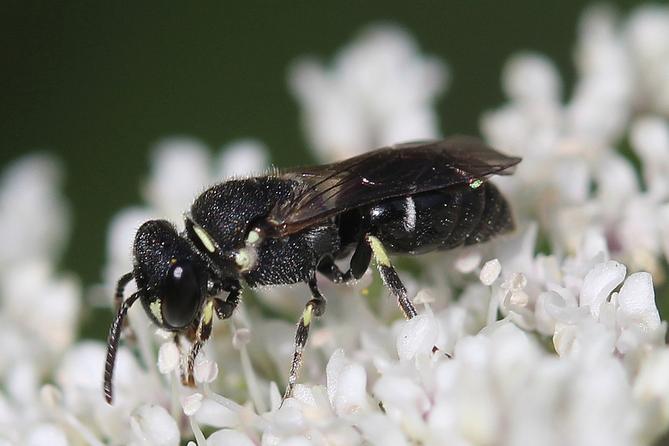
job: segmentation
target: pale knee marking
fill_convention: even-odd
[[[313,316],[313,306],[312,304],[308,304],[303,312],[302,318],[304,327],[308,327],[309,326],[312,320]]]
[[[377,262],[378,263],[383,266],[390,267],[392,266],[391,262],[382,244],[379,239],[373,236],[369,235],[366,237],[370,244],[372,251]]]

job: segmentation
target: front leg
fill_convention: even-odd
[[[306,305],[301,317],[298,323],[295,338],[294,350],[287,387],[283,399],[284,400],[292,396],[293,389],[297,381],[302,363],[304,349],[308,338],[310,325],[313,321],[313,317],[319,317],[324,313],[326,305],[326,301],[317,288],[315,273],[308,282],[312,295],[312,297]]]
[[[224,320],[230,318],[238,305],[240,301],[240,289],[241,288],[237,287],[230,290],[227,298],[225,301],[219,298],[214,298],[214,308],[217,316],[220,320]]]
[[[206,303],[199,323],[196,331],[191,349],[188,356],[186,373],[182,373],[182,383],[185,385],[195,387],[194,372],[194,365],[197,356],[202,347],[211,334],[213,322],[213,313],[221,320],[230,318],[240,301],[240,286],[236,283],[229,291],[228,297],[224,300],[217,297],[211,299]]]
[[[195,387],[194,370],[195,359],[205,342],[209,339],[212,330],[215,299],[210,299],[205,305],[194,336],[194,340],[187,359],[187,367],[185,375],[182,372],[182,384],[191,387]]]

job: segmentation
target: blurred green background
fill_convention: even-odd
[[[328,61],[337,50],[350,41],[363,26],[376,21],[391,21],[403,25],[414,35],[423,51],[441,58],[451,66],[451,88],[438,104],[444,133],[477,133],[479,113],[503,102],[499,74],[507,57],[517,50],[538,50],[554,60],[563,74],[568,95],[573,75],[571,57],[578,19],[587,2],[525,0],[517,2],[481,1],[434,2],[246,2],[242,3],[200,2],[195,6],[180,2],[3,2],[0,7],[2,115],[0,121],[0,167],[20,155],[37,149],[55,152],[67,169],[66,194],[73,206],[74,228],[63,267],[79,274],[87,284],[99,281],[105,254],[105,240],[109,218],[121,208],[140,201],[139,184],[148,171],[147,152],[154,143],[165,136],[183,134],[199,138],[213,148],[239,137],[257,137],[271,148],[273,161],[280,166],[310,161],[299,122],[298,109],[286,86],[286,68],[296,57],[310,53]],[[615,2],[621,11],[626,11],[638,2]]]

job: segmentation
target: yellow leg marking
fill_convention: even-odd
[[[304,325],[305,326],[309,326],[312,320],[313,312],[313,306],[309,303],[305,308],[302,317]]]
[[[369,235],[367,238],[370,244],[372,251],[377,262],[381,265],[388,267],[392,266],[389,258],[381,242],[376,237]]]
[[[196,358],[205,341],[208,339],[211,333],[214,310],[214,300],[210,299],[205,305],[202,311],[202,315],[197,329],[196,338],[192,346],[188,356],[186,376],[182,375],[183,384],[191,387],[195,387],[194,368]]]
[[[212,298],[204,305],[202,316],[198,328],[198,339],[208,338],[211,331],[211,327],[214,313],[214,302]],[[205,328],[207,329],[205,333]]]
[[[161,301],[160,299],[156,299],[156,300],[150,303],[149,306],[151,312],[156,319],[162,324],[163,322],[162,314],[161,309]]]
[[[206,324],[211,322],[213,318],[214,310],[214,304],[213,299],[207,302],[204,307],[203,312],[202,320],[203,324]]]

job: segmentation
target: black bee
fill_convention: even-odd
[[[110,329],[104,379],[104,396],[111,404],[114,363],[123,321],[130,306],[139,299],[151,320],[158,326],[191,339],[192,344],[183,381],[194,386],[193,368],[196,355],[210,335],[214,314],[220,319],[229,318],[239,302],[242,281],[249,286],[307,283],[312,293],[297,326],[294,352],[285,397],[289,397],[296,382],[311,321],[324,313],[326,302],[318,289],[316,272],[338,284],[361,278],[374,256],[384,283],[395,297],[406,318],[413,318],[417,312],[390,261],[389,254],[417,254],[484,242],[493,236],[512,229],[513,223],[508,203],[488,178],[496,174],[509,174],[520,159],[503,155],[475,138],[459,136],[439,141],[402,144],[373,151],[333,164],[301,168],[251,178],[230,180],[213,186],[197,197],[185,219],[185,231],[179,234],[172,224],[163,220],[146,221],[137,231],[134,243],[134,268],[119,280],[116,295],[118,310]],[[133,278],[139,290],[123,302],[123,289]],[[334,261],[349,256],[349,270],[342,272]]]

